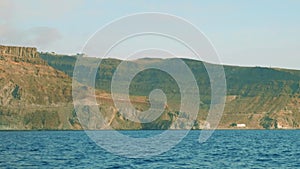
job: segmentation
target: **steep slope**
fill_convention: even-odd
[[[40,58],[36,48],[5,46],[0,46],[0,125],[0,129],[63,129],[76,129],[81,127],[77,123],[70,124],[69,119],[73,118],[72,112],[71,81],[70,77],[64,73],[49,66],[45,61]]]
[[[0,130],[75,130],[82,129],[82,125],[80,124],[73,106],[72,93],[72,79],[66,74],[48,65],[45,61],[41,59],[39,54],[36,48],[9,46],[0,46]],[[141,124],[131,122],[121,117],[118,112],[114,107],[110,94],[102,91],[96,91],[98,102],[108,124],[114,128],[119,129],[137,129],[141,128]],[[133,97],[131,101],[138,103],[146,108],[148,104],[145,97]],[[106,124],[95,129],[107,129]],[[78,83],[81,87],[90,89]],[[86,118],[89,118],[88,113]]]
[[[9,129],[25,130],[30,129],[82,129],[77,117],[79,113],[74,111],[71,90],[73,72],[76,59],[82,55],[69,56],[50,53],[38,53],[36,48],[0,46],[0,129],[4,130]],[[246,128],[270,129],[279,128],[300,128],[300,71],[293,70],[253,67],[224,66],[227,83],[227,99],[223,116],[220,123],[219,128],[236,128],[237,124],[246,124]],[[92,129],[105,129],[109,126],[116,129],[187,129],[185,122],[190,118],[187,113],[178,111],[180,96],[178,85],[170,75],[160,70],[148,69],[137,74],[131,82],[130,87],[131,102],[135,107],[137,113],[147,110],[150,105],[148,99],[149,93],[154,89],[162,89],[166,94],[168,101],[164,112],[159,118],[152,122],[143,124],[130,121],[122,116],[123,110],[115,107],[110,94],[111,80],[114,73],[122,61],[115,59],[103,59],[96,75],[96,96],[99,108],[104,116],[105,123]],[[203,62],[187,59],[183,59],[193,73],[197,81],[201,98],[200,110],[194,128],[198,129],[208,125],[205,121],[210,104],[211,92],[209,79]],[[120,75],[134,67],[142,68],[151,65],[157,65],[175,67],[174,59],[152,59],[148,58],[127,62],[127,67],[123,67]],[[87,107],[83,107],[87,113],[86,119],[93,112]],[[85,70],[90,71],[88,65]],[[94,57],[89,60],[96,61]],[[179,76],[185,76],[179,72]],[[88,90],[90,88],[82,86]],[[125,76],[123,80],[127,80]]]
[[[300,122],[300,71],[283,69],[279,69],[256,67],[248,67],[224,66],[227,83],[227,100],[224,113],[219,128],[232,128],[238,123],[246,124],[247,128],[299,128]],[[169,107],[171,114],[162,116],[168,123],[176,118],[176,113],[180,96],[178,86],[170,76],[164,72],[157,70],[146,70],[139,73],[133,80],[130,85],[130,95],[148,96],[153,89],[160,88],[166,93],[168,100]],[[197,124],[195,128],[203,127],[210,103],[210,85],[208,75],[204,66],[203,62],[187,59],[182,59],[190,68],[194,74],[198,84],[202,102]],[[110,92],[110,84],[113,74],[121,62],[120,60],[112,59],[106,59],[101,62],[96,79],[96,88]],[[80,55],[74,56],[58,55],[54,55],[47,53],[42,53],[41,56],[51,66],[65,72],[71,76],[77,57],[81,57]],[[130,62],[129,70],[131,66],[140,67],[147,65],[156,64],[172,66],[172,59],[158,59],[153,60],[148,58]],[[160,123],[158,119],[157,123],[144,125],[144,127],[156,128]]]

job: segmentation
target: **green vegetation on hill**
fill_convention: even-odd
[[[72,99],[72,79],[76,59],[84,56],[78,54],[73,56],[59,55],[52,53],[37,53],[35,48],[7,47],[1,45],[0,52],[0,129],[81,129],[82,125],[78,120],[78,112],[74,111]],[[247,128],[261,128],[269,129],[300,128],[300,71],[294,70],[253,67],[224,66],[227,83],[227,95],[225,109],[218,128],[238,128],[239,124],[245,124]],[[119,75],[122,84],[129,80],[125,73],[132,73],[133,68],[141,68],[157,66],[172,68],[178,76],[182,77],[186,76],[176,64],[176,59],[154,59],[147,58],[124,62],[124,67],[119,67],[121,60],[115,59],[103,59],[97,71],[95,85],[98,105],[105,118],[105,122],[95,129],[106,129],[108,125],[116,129],[187,129],[187,123],[189,119],[188,112],[179,112],[179,102],[181,98],[178,85],[173,77],[166,72],[156,69],[146,69],[136,74],[129,86],[131,100],[137,112],[146,111],[150,106],[147,98],[153,89],[160,89],[164,91],[168,100],[164,113],[154,121],[149,123],[138,123],[130,121],[122,116],[124,110],[116,108],[110,95],[112,78],[116,70],[120,69]],[[200,129],[209,124],[205,121],[210,106],[211,92],[210,81],[203,62],[187,59],[182,59],[188,66],[194,75],[199,88],[201,102],[197,120],[194,125],[194,129]],[[94,70],[93,65],[99,61],[97,58],[88,58],[86,61],[87,65],[77,65],[83,70],[82,75],[83,79],[77,79],[82,84],[86,84],[86,74]],[[87,119],[93,119],[92,112],[87,107],[83,107],[87,113]],[[190,82],[184,81],[185,86],[189,87]],[[83,87],[88,93],[89,87]],[[89,97],[82,100],[89,102]]]
[[[264,96],[268,95],[272,96],[287,95],[294,95],[300,93],[300,71],[289,70],[283,69],[284,70],[270,68],[256,67],[248,67],[224,66],[227,84],[227,95],[240,95],[245,97],[249,97],[262,95]],[[178,93],[178,88],[173,78],[163,71],[152,69],[154,70],[145,70],[139,73],[132,81],[130,91],[132,95],[148,95],[153,88],[163,88],[166,93]],[[96,88],[101,89],[106,91],[110,91],[110,83],[115,70],[121,62],[121,60],[111,59],[104,59],[101,63],[96,79]],[[72,77],[75,63],[78,56],[53,55],[46,53],[42,53],[41,56],[49,65],[64,72]],[[205,96],[210,94],[210,85],[208,76],[203,62],[186,59],[182,60],[188,65],[195,76],[200,90],[200,94]],[[157,64],[168,65],[172,64],[172,59],[166,59],[158,62],[150,63],[151,64]],[[143,64],[147,64],[147,62],[138,61],[132,61],[132,65],[143,67]]]
[[[299,127],[300,121],[299,109],[300,97],[300,71],[274,68],[250,67],[224,66],[226,76],[227,90],[227,100],[225,110],[219,128],[235,128],[231,124],[245,123],[250,128],[285,128],[295,128]],[[179,102],[180,95],[178,86],[174,79],[168,74],[162,71],[155,69],[148,69],[138,73],[131,82],[130,87],[130,95],[148,96],[152,90],[158,88],[163,90],[166,94],[169,101]],[[181,59],[186,63],[193,73],[198,84],[201,101],[198,123],[204,124],[210,103],[211,91],[209,78],[203,62],[187,59]],[[122,61],[115,59],[103,59],[97,72],[95,88],[110,92],[111,82],[112,77],[118,66]],[[55,55],[48,53],[41,53],[40,55],[48,64],[56,69],[60,70],[72,77],[77,57],[82,57],[79,55],[73,56],[59,55]],[[172,66],[174,59],[151,59],[147,58],[128,62],[127,67],[122,71],[128,71],[132,67],[143,67],[146,65],[165,65]],[[90,69],[86,68],[87,72]]]

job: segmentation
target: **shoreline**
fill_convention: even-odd
[[[67,130],[60,129],[54,130],[56,129],[44,129],[26,130],[21,129],[19,130],[1,130],[0,128],[0,132],[21,132],[19,131],[26,132],[32,131],[34,132],[51,131],[84,131],[82,132],[89,131],[165,131],[162,129],[115,129],[117,130],[110,129],[92,130],[79,130],[65,129]],[[233,129],[227,128],[229,129],[222,128],[224,129],[216,129],[214,130],[220,131],[227,131],[231,130],[232,131],[237,130],[252,131],[250,130],[267,131],[277,131],[300,130],[300,128],[281,129],[245,129]],[[212,130],[214,129],[192,129],[189,131],[197,131],[208,130]],[[170,129],[168,130],[175,131],[185,131],[189,129]]]

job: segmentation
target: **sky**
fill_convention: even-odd
[[[21,0],[0,0],[0,44],[5,45],[9,45],[32,46],[37,47],[39,51],[50,52],[54,52],[62,54],[72,54],[81,53],[84,46],[91,36],[98,30],[105,25],[121,17],[135,13],[150,12],[159,12],[174,15],[185,19],[194,25],[205,34],[217,51],[219,55],[220,63],[228,65],[276,67],[287,68],[300,70],[300,1],[294,0],[238,0],[227,0],[217,1],[205,0],[183,1],[176,0],[168,1],[154,0],[150,1],[136,0],[111,1],[92,0],[88,1],[82,0],[29,0],[25,1]],[[132,44],[139,44],[140,40],[132,40]],[[122,49],[118,52],[122,54]],[[147,41],[146,37],[143,41]]]

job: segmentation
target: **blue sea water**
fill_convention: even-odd
[[[82,131],[4,131],[0,132],[0,168],[300,168],[300,130],[219,130],[214,132],[213,136],[206,142],[201,144],[198,141],[200,131],[192,131],[176,146],[169,151],[157,156],[146,158],[128,158],[112,154],[103,149],[96,144]],[[148,137],[162,132],[147,130],[145,131],[122,131],[122,133],[134,137]]]

